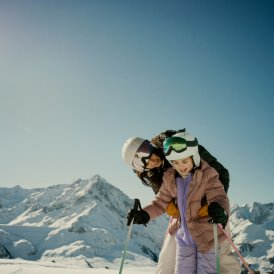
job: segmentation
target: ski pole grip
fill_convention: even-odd
[[[141,207],[140,200],[138,199],[134,199],[134,210],[138,210],[138,206],[140,209],[141,211]]]

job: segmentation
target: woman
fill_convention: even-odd
[[[138,137],[134,137],[127,140],[123,146],[122,153],[122,157],[125,163],[133,169],[133,170],[145,186],[151,187],[155,194],[157,194],[163,182],[163,175],[167,168],[171,167],[170,163],[166,160],[162,150],[163,143],[166,138],[170,137],[176,133],[185,132],[185,129],[177,131],[173,130],[168,130],[157,135],[150,141]],[[169,225],[163,245],[162,249],[160,253],[156,274],[173,274],[175,269],[174,270],[175,261],[174,263],[176,249],[175,248],[175,233],[178,228],[178,209],[176,205],[176,199],[172,200],[167,208],[167,214],[171,215]],[[220,180],[224,186],[225,191],[227,192],[229,185],[229,174],[227,169],[217,161],[217,159],[210,154],[203,146],[198,145],[199,153],[202,159],[208,162],[210,166],[214,167],[219,174]],[[224,259],[224,263],[222,263],[222,267],[226,265],[225,262],[231,260],[226,260],[231,256],[226,257],[230,252],[229,243],[225,252],[220,259]],[[204,198],[203,204],[206,204],[206,199]],[[231,272],[227,271],[226,273],[239,273],[237,272]],[[227,269],[231,269],[229,264]]]

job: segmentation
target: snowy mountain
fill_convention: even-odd
[[[120,260],[124,246],[124,242],[128,232],[128,228],[126,224],[126,216],[129,209],[133,207],[133,201],[129,197],[97,175],[91,179],[85,180],[80,179],[70,185],[58,185],[45,188],[27,190],[17,186],[13,188],[0,188],[0,257],[8,258],[9,257],[32,260],[65,261],[72,262],[72,257],[83,261],[83,265],[96,266],[97,261],[104,259],[106,266],[116,260]],[[148,262],[157,261],[168,219],[164,216],[146,227],[133,225],[132,238],[129,244],[129,250],[128,257],[134,260],[139,256],[146,257]]]
[[[274,273],[274,203],[262,204],[254,202],[252,205],[245,205],[241,207],[237,205],[233,206],[231,210],[232,215],[230,220],[233,237],[233,241],[239,250],[241,254],[252,267],[254,269],[259,269],[263,273]]]
[[[84,181],[80,179],[69,185],[57,185],[46,188],[24,189],[19,186],[12,188],[0,188],[0,258],[20,258],[28,260],[36,260],[75,265],[80,265],[84,267],[91,267],[104,266],[109,268],[119,264],[128,230],[126,223],[126,216],[129,209],[133,207],[133,200],[98,175]],[[258,269],[263,273],[273,273],[274,257],[274,203],[266,204],[253,203],[242,207],[237,205],[232,207],[231,224],[233,240],[240,252],[253,269]],[[150,222],[147,227],[134,225],[127,255],[127,262],[142,261],[142,265],[152,266],[157,259],[167,225],[167,217],[163,216],[155,221]]]

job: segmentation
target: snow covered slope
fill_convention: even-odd
[[[105,266],[111,268],[120,261],[128,228],[126,224],[126,216],[129,209],[133,207],[133,201],[120,190],[107,182],[101,176],[97,175],[90,179],[84,180],[80,179],[69,185],[57,185],[46,188],[31,189],[27,190],[17,186],[13,188],[0,188],[0,258],[18,258],[53,262],[57,263],[76,264],[85,267],[100,267]],[[252,268],[261,270],[261,273],[273,273],[274,257],[274,203],[266,204],[253,203],[252,205],[240,206],[236,205],[232,208],[231,223],[231,228],[234,242]],[[167,217],[163,216],[155,221],[150,222],[147,227],[137,225],[133,225],[132,237],[129,244],[129,251],[127,257],[127,262],[142,261],[142,266],[154,264],[159,253],[167,224]]]

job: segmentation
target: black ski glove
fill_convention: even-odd
[[[132,209],[128,212],[127,219],[127,225],[129,226],[133,218],[134,218],[133,223],[136,224],[142,224],[146,225],[149,222],[150,218],[149,214],[145,211],[141,209],[142,210]]]
[[[228,220],[228,217],[224,209],[216,202],[212,202],[208,207],[208,214],[211,218],[210,223],[219,223],[223,225],[223,227],[224,229],[226,225]]]

